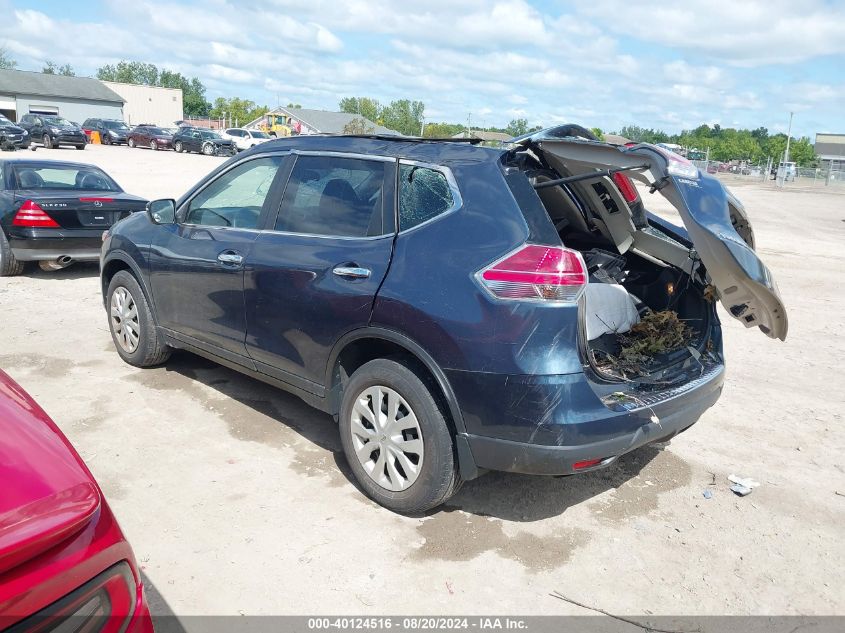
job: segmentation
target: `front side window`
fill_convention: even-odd
[[[400,168],[399,181],[399,210],[400,230],[406,230],[431,219],[450,210],[454,204],[454,198],[445,174],[440,171],[426,167],[402,164]]]
[[[277,231],[324,236],[353,237],[377,236],[383,234],[383,198],[385,163],[380,161],[329,156],[299,156],[296,162],[288,183],[275,227]]]
[[[283,156],[274,156],[248,161],[224,173],[196,195],[189,203],[184,222],[197,225],[257,229],[262,208],[267,197],[272,183],[283,161]]]

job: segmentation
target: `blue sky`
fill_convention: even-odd
[[[23,69],[40,70],[45,60],[71,64],[79,75],[93,75],[99,66],[125,59],[149,62],[202,79],[210,97],[239,95],[270,106],[291,101],[313,108],[334,109],[342,96],[372,96],[383,102],[405,97],[425,101],[427,120],[466,121],[470,113],[473,125],[506,125],[511,118],[524,117],[532,124],[574,122],[611,131],[629,123],[673,132],[705,123],[786,131],[790,110],[795,111],[793,134],[813,137],[816,132],[845,132],[845,3],[820,0],[730,0],[688,0],[678,3],[654,0],[591,0],[583,2],[508,0],[430,0],[423,2],[384,0],[253,0],[243,3],[230,0],[107,0],[87,2],[0,0],[0,43]]]

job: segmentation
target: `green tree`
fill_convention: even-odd
[[[289,109],[300,109],[302,108],[301,104],[289,102],[286,107]]]
[[[601,128],[596,127],[592,127],[594,128],[591,128],[592,133],[596,136],[596,138],[600,140],[604,140],[604,134]]]
[[[373,125],[363,118],[356,117],[344,126],[341,134],[350,135],[358,135],[371,134],[375,132]]]
[[[406,99],[400,99],[392,102],[383,108],[380,114],[381,123],[386,127],[407,136],[418,136],[421,132],[423,117],[425,106],[423,102],[419,101],[413,101]]]
[[[9,54],[6,48],[0,46],[0,69],[12,70],[17,68],[17,63]]]
[[[159,69],[153,64],[133,61],[129,62],[123,60],[114,65],[105,65],[98,69],[97,74],[97,78],[104,81],[108,81],[124,83],[149,85],[154,86],[159,85]]]
[[[270,110],[267,106],[258,106],[252,101],[247,99],[218,97],[214,102],[209,112],[209,116],[214,119],[222,118],[225,116],[227,120],[231,120],[232,124],[244,125],[258,118]]]
[[[70,65],[66,64],[59,66],[53,62],[48,60],[43,67],[41,72],[45,74],[56,74],[66,76],[75,76],[75,73]]]
[[[345,97],[340,100],[339,104],[339,108],[341,112],[353,114],[357,114],[375,123],[379,123],[381,118],[383,109],[379,102],[375,99],[364,97]]]
[[[443,123],[432,122],[430,123],[426,123],[423,136],[427,138],[450,138],[459,133],[464,131],[465,127],[461,124]]]
[[[512,137],[522,136],[528,132],[528,121],[524,118],[519,118],[510,121],[504,131]]]

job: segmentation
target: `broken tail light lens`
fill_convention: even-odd
[[[12,222],[12,226],[29,227],[54,228],[58,228],[59,224],[51,217],[36,203],[31,200],[26,200],[21,206],[15,215]]]
[[[129,620],[135,612],[137,597],[134,577],[128,563],[124,561],[110,568],[81,587],[49,606],[8,629],[8,633],[116,633],[125,630]]]
[[[667,172],[674,176],[692,179],[697,179],[699,176],[699,170],[693,163],[686,158],[667,149],[657,146],[652,147],[667,159]]]
[[[547,301],[571,303],[577,301],[587,282],[586,266],[580,253],[562,246],[548,246],[528,244],[517,249],[478,273],[477,277],[484,288],[498,299]]]

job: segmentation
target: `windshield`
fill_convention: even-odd
[[[0,115],[0,126],[6,127],[10,126],[14,126],[15,124],[3,115]]]
[[[104,121],[104,124],[107,129],[114,130],[129,130],[128,126],[124,123],[119,121]]]
[[[120,187],[103,171],[93,166],[74,166],[34,165],[28,164],[26,165],[16,165],[12,167],[16,180],[19,189],[55,189],[95,191],[121,191]]]
[[[43,118],[46,124],[62,127],[70,127],[74,124],[62,117],[54,116],[48,116]]]
[[[250,135],[254,138],[271,138],[267,133],[260,131],[251,131],[253,130],[249,131]]]

